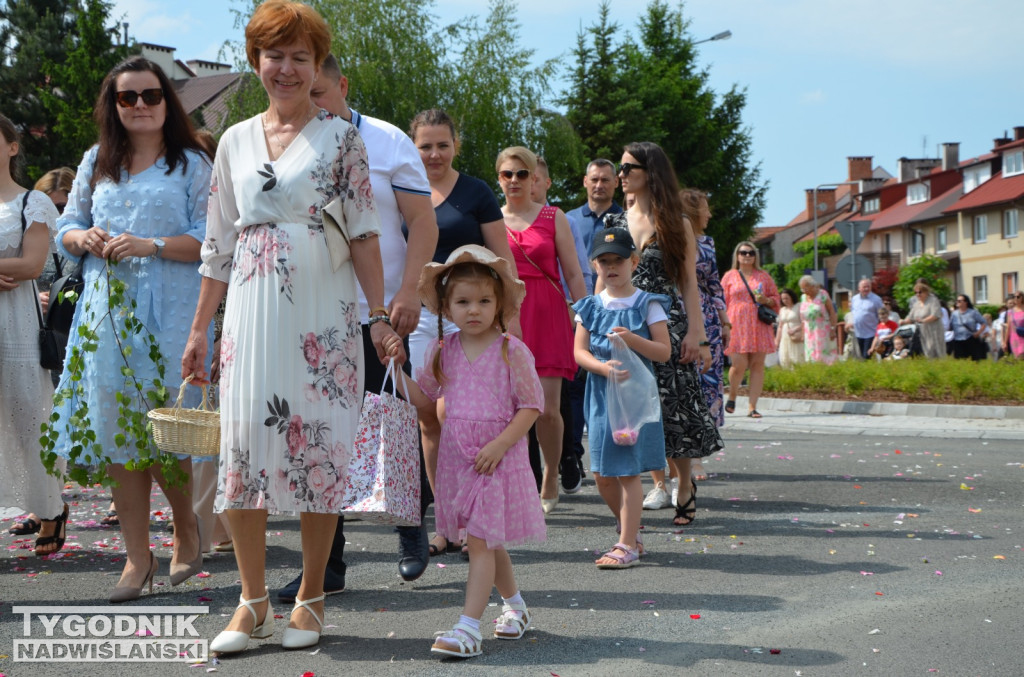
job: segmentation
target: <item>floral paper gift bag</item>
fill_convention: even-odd
[[[418,443],[419,431],[415,406],[397,397],[394,381],[393,365],[389,365],[384,383],[391,374],[393,383],[392,392],[365,393],[351,459],[349,464],[343,513],[376,523],[400,526],[420,526],[420,469]],[[405,377],[399,368],[397,377]]]

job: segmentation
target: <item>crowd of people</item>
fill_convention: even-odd
[[[419,414],[422,473],[421,518],[434,502],[436,534],[430,539],[425,526],[398,528],[398,571],[408,581],[422,576],[431,556],[462,549],[470,563],[463,614],[431,647],[433,653],[470,658],[482,652],[481,616],[495,586],[504,601],[493,636],[518,640],[532,623],[505,547],[546,539],[545,516],[591,472],[615,524],[614,544],[594,564],[601,569],[634,568],[645,553],[640,528],[643,509],[673,506],[678,527],[695,522],[700,461],[722,447],[724,365],[733,324],[707,228],[711,213],[705,193],[680,187],[667,155],[653,142],[629,143],[618,162],[597,157],[583,171],[587,202],[567,214],[546,202],[550,180],[545,160],[526,147],[510,145],[494,161],[502,205],[487,182],[455,170],[459,132],[445,111],[429,108],[413,118],[408,133],[347,106],[348,82],[331,52],[330,30],[313,8],[292,0],[268,0],[255,10],[246,28],[246,55],[268,96],[267,110],[228,129],[218,141],[194,129],[163,70],[143,57],[130,57],[106,74],[94,108],[100,136],[75,170],[56,168],[29,191],[19,185],[20,131],[0,115],[0,141],[9,160],[0,171],[0,362],[2,457],[14,481],[5,483],[0,502],[26,511],[10,532],[37,535],[36,555],[51,556],[64,546],[69,513],[58,479],[40,463],[38,429],[47,420],[62,474],[68,462],[98,468],[113,480],[109,522],[120,525],[127,557],[108,601],[120,604],[152,591],[162,564],[149,548],[150,488],[157,482],[170,503],[174,534],[169,581],[176,586],[199,572],[209,549],[233,550],[241,584],[240,604],[209,649],[232,654],[274,634],[274,614],[266,584],[266,526],[269,515],[300,515],[302,573],[275,596],[293,608],[280,642],[289,649],[316,646],[323,630],[325,596],[345,590],[343,482],[364,391],[380,390],[391,362],[413,375],[400,386]],[[125,440],[126,374],[133,383],[216,384],[221,423],[219,456],[181,455],[147,466],[158,453],[150,440]],[[82,272],[63,368],[50,373],[41,366],[36,315],[65,298],[50,298],[48,284],[70,268]],[[634,425],[612,423],[605,391],[614,384],[647,382],[654,415]],[[106,309],[115,278],[139,323],[132,332],[119,328]],[[344,231],[348,251],[336,256],[325,235],[334,223]],[[632,373],[610,354],[613,342],[640,360]],[[656,489],[644,498],[641,476],[651,472]],[[584,427],[589,431],[589,469],[582,464]],[[183,406],[198,406],[199,392],[193,388]],[[628,210],[613,199],[620,181]]]
[[[1000,308],[996,318],[975,308],[970,296],[958,293],[950,307],[946,307],[925,279],[916,279],[906,315],[901,317],[892,296],[881,297],[873,291],[873,282],[866,278],[859,280],[857,292],[851,295],[845,319],[839,320],[836,308],[828,294],[813,277],[807,275],[800,279],[800,295],[786,288],[780,291],[781,307],[775,328],[775,349],[780,367],[789,368],[806,362],[831,364],[842,357],[894,360],[912,356],[935,358],[947,356],[978,361],[1012,355],[1018,358],[1024,356],[1024,345],[1016,331],[1024,317],[1018,306],[1024,301],[1021,291],[1011,294]],[[846,335],[846,346],[839,344],[840,330]]]

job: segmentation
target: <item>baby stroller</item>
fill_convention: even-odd
[[[894,333],[882,341],[880,350],[876,351],[883,359],[889,356],[893,351],[893,338],[897,336],[901,337],[904,341],[910,356],[919,356],[923,354],[919,328],[916,324],[902,326]]]

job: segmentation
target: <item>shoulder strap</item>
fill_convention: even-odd
[[[737,267],[737,271],[741,278],[751,297],[755,304],[757,304],[756,298],[753,293],[745,277],[742,272]]]
[[[37,291],[35,280],[32,280],[33,296],[33,305],[36,311],[38,323],[40,329],[44,328],[43,318],[38,298],[38,289]],[[28,200],[31,190],[27,190],[22,201],[21,216],[22,235],[27,231],[27,221],[25,212],[27,207]],[[59,276],[60,267],[58,262],[58,274]],[[54,259],[56,264],[56,256],[54,253]]]
[[[536,263],[528,256],[516,237],[514,237],[514,232],[506,225],[505,227],[511,241],[515,243],[523,257],[547,279],[552,286],[557,290],[558,294],[564,298],[564,293],[561,287]]]

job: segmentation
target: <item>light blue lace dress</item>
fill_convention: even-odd
[[[187,235],[202,243],[205,237],[211,166],[206,157],[187,151],[187,166],[178,165],[169,175],[163,159],[134,176],[124,173],[117,184],[105,178],[90,186],[98,147],[86,151],[65,210],[58,222],[57,248],[74,266],[80,260],[63,247],[63,237],[72,230],[101,227],[113,236],[127,232],[145,238]],[[165,368],[164,382],[173,401],[180,384],[180,362],[195,311],[200,285],[199,262],[179,262],[157,257],[131,258],[110,266],[111,273],[126,283],[128,296],[137,303],[136,315],[157,339]],[[85,353],[82,396],[88,407],[94,433],[106,456],[118,464],[136,457],[134,444],[118,447],[114,437],[122,432],[116,422],[119,416],[116,392],[125,392],[124,364],[113,323],[105,315],[107,308],[107,262],[90,255],[83,258],[84,293],[77,307],[67,353],[70,361],[73,349],[81,343],[77,327],[84,322],[99,333],[98,350]],[[124,341],[133,348],[128,361],[136,376],[148,386],[156,375],[147,344],[137,335]],[[53,409],[59,415],[57,453],[66,456],[71,449],[69,416],[80,404],[75,395]],[[184,404],[192,408],[199,404],[200,392],[192,388]],[[58,391],[68,384],[67,361]],[[212,326],[208,339],[212,346]]]

